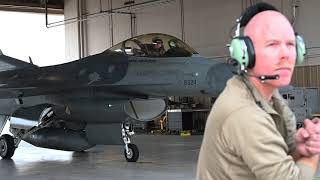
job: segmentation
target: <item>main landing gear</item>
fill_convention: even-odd
[[[138,160],[139,156],[139,152],[138,147],[134,144],[131,143],[130,137],[134,135],[133,126],[130,122],[124,122],[122,125],[122,137],[125,145],[124,154],[125,157],[128,162],[135,162]]]
[[[16,147],[15,139],[11,135],[7,134],[3,134],[0,138],[0,156],[4,159],[10,159],[14,154]]]

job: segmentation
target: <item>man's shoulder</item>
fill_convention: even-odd
[[[271,122],[271,117],[264,111],[253,101],[244,98],[239,101],[238,100],[240,99],[235,99],[237,100],[233,103],[229,104],[228,103],[222,104],[217,104],[213,107],[211,112],[208,118],[208,120],[207,124],[212,128],[217,127],[218,131],[223,130],[221,128],[227,125],[242,127],[244,127],[248,125],[248,123],[253,123],[251,122],[256,121],[252,124],[259,123],[259,121],[265,121],[269,123]],[[223,103],[226,101],[220,101]],[[242,101],[244,102],[239,102]]]
[[[258,105],[250,92],[246,86],[241,80],[239,76],[235,76],[230,79],[227,83],[226,87],[217,99],[208,118],[209,122],[214,121],[211,123],[218,123],[220,128],[225,122],[225,121],[235,119],[236,123],[247,123],[242,121],[237,121],[237,119],[249,119],[258,120],[262,118],[264,119],[270,116]]]
[[[226,114],[231,113],[240,109],[243,107],[251,108],[255,109],[256,108],[256,104],[254,99],[250,93],[250,92],[243,82],[241,81],[239,76],[235,76],[228,80],[228,81],[226,86],[222,93],[219,95],[215,103],[214,104],[213,109],[217,109],[216,113],[220,113]]]
[[[266,119],[268,119],[272,120],[272,117],[262,109],[260,107],[256,106],[252,106],[248,105],[249,106],[242,106],[237,109],[234,110],[227,116],[225,121],[230,121],[232,125],[233,124],[240,124],[244,125],[247,123],[251,123],[255,122],[259,123],[260,121],[262,122],[266,122]]]

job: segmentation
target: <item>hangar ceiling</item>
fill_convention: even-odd
[[[0,0],[0,10],[9,11],[29,12],[45,13],[45,1],[47,1],[47,3],[48,13],[59,14],[63,14],[64,4],[64,0]]]

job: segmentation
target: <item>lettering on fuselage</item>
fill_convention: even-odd
[[[188,79],[183,81],[185,82],[183,84],[186,86],[195,86],[197,84],[196,79]]]
[[[135,74],[138,76],[147,76],[153,73],[153,71],[149,71],[151,70],[147,71],[140,71]]]

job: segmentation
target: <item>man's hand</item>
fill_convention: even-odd
[[[310,135],[309,135],[308,131],[304,128],[299,128],[296,134],[296,152],[297,150],[296,154],[299,156],[297,157],[304,156],[309,157],[311,154],[307,148],[306,147],[306,142],[308,139]],[[300,158],[296,158],[298,159]]]
[[[320,154],[320,123],[318,123],[319,119],[317,118],[313,120],[305,119],[304,123],[306,127],[298,129],[297,133],[296,134],[297,152],[300,156],[304,156],[309,157],[313,155]]]

